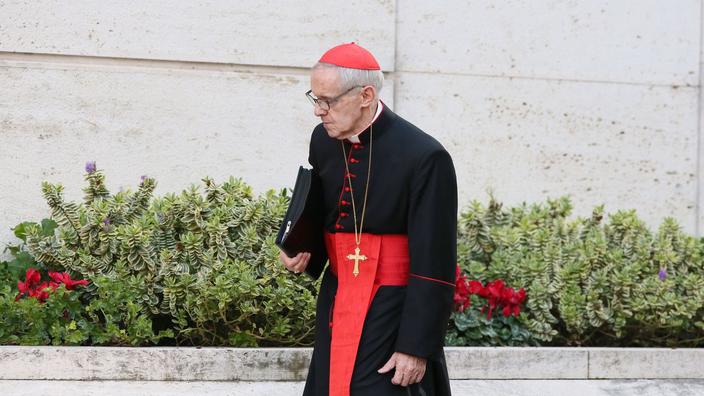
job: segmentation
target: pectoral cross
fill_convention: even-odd
[[[359,273],[359,262],[360,260],[364,261],[368,258],[364,255],[360,255],[360,248],[356,246],[355,251],[355,255],[351,254],[347,255],[347,259],[356,261],[354,267],[353,271],[353,275],[356,277]]]

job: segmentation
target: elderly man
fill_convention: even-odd
[[[378,63],[368,51],[353,43],[333,47],[322,56],[311,72],[311,90],[306,93],[322,123],[315,128],[311,137],[309,161],[322,186],[322,213],[327,254],[330,264],[324,272],[317,304],[315,344],[304,395],[450,395],[450,390],[443,350],[443,342],[453,298],[456,255],[457,194],[454,167],[448,152],[433,138],[391,111],[379,98],[384,78]],[[303,252],[292,258],[281,253],[282,263],[293,272],[305,272],[314,277],[320,276],[326,259]]]

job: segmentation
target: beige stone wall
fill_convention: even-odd
[[[9,227],[28,219],[38,219],[48,214],[39,192],[41,180],[64,183],[69,199],[81,198],[83,163],[95,159],[106,172],[111,189],[134,187],[143,173],[157,178],[159,193],[179,190],[207,175],[221,180],[231,175],[244,177],[257,191],[291,186],[297,166],[306,162],[309,133],[316,121],[303,94],[309,87],[307,69],[325,49],[342,42],[357,41],[375,53],[388,77],[382,96],[393,109],[443,142],[456,160],[462,203],[487,198],[487,188],[508,203],[541,201],[548,197],[572,194],[578,214],[588,214],[593,205],[606,202],[608,211],[635,207],[653,227],[665,216],[675,216],[688,231],[696,232],[702,222],[700,190],[700,105],[701,0],[556,2],[517,0],[494,2],[396,0],[231,2],[222,0],[183,2],[0,0],[0,245],[12,239]]]
[[[398,2],[397,61],[397,110],[444,141],[456,161],[463,199],[478,198],[485,201],[487,188],[494,190],[498,198],[514,203],[538,201],[570,193],[579,214],[588,215],[595,204],[605,203],[607,211],[634,207],[654,227],[666,216],[676,217],[687,231],[696,231],[699,223],[700,148],[700,60],[701,0],[663,2],[658,0],[560,1],[452,2],[451,12],[427,1],[407,0]]]

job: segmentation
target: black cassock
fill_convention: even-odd
[[[365,319],[350,386],[350,395],[451,395],[443,348],[444,337],[453,302],[456,255],[457,191],[455,172],[451,157],[439,142],[384,106],[383,110],[372,125],[373,147],[368,199],[363,232],[373,234],[407,234],[410,260],[410,273],[407,286],[381,286],[374,296]],[[321,123],[312,132],[309,157],[315,176],[321,180],[325,230],[329,233],[353,233],[354,227],[350,193],[354,193],[358,223],[361,217],[369,158],[370,128],[359,134],[360,143],[343,142],[348,155],[352,189],[347,188],[345,164],[340,141],[329,137]],[[305,396],[329,395],[331,322],[338,280],[329,267],[322,273],[324,260],[312,260],[306,272],[315,278],[323,276],[316,309],[316,327],[314,351],[304,392]],[[377,373],[395,351],[429,359],[422,383],[405,388],[391,383],[394,371],[382,375]]]

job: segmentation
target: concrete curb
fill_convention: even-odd
[[[143,381],[301,381],[305,379],[311,352],[310,348],[194,348],[164,347],[139,348],[103,347],[34,347],[0,346],[0,380],[120,380]],[[446,354],[450,378],[454,380],[524,379],[537,380],[634,379],[704,379],[704,349],[618,348],[515,348],[447,347]]]

